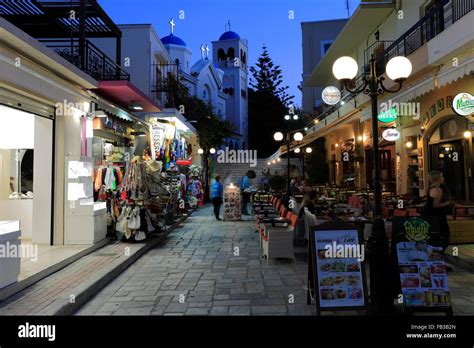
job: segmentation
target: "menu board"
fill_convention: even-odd
[[[318,302],[320,309],[329,308],[333,309],[339,307],[343,308],[366,307],[364,261],[364,247],[359,241],[359,231],[355,229],[353,230],[318,230],[314,231],[314,242],[316,262],[315,264],[316,272],[316,283]]]
[[[231,184],[225,188],[224,193],[224,213],[223,217],[225,221],[237,221],[241,219],[241,196],[239,187]]]
[[[406,241],[397,243],[397,252],[401,285],[403,297],[404,306],[411,307],[445,308],[451,306],[450,295],[448,285],[448,280],[446,270],[446,266],[442,256],[443,248],[432,246],[425,242]]]

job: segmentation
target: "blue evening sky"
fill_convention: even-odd
[[[301,106],[301,94],[297,87],[301,81],[302,67],[301,22],[332,19],[347,18],[346,0],[99,0],[99,2],[113,20],[118,24],[129,24],[152,23],[160,37],[168,35],[170,31],[168,21],[173,16],[176,24],[174,33],[184,40],[193,53],[193,63],[200,58],[200,45],[207,43],[211,48],[211,42],[218,39],[225,30],[226,23],[231,20],[231,29],[248,40],[249,48],[249,64],[254,65],[262,50],[262,44],[266,45],[271,56],[275,63],[282,67],[285,84],[290,87],[289,92],[295,96],[294,103]],[[360,0],[349,0],[350,14],[354,11]],[[179,19],[180,10],[185,10],[185,20]],[[294,20],[289,19],[289,10],[294,11]]]

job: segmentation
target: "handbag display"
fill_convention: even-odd
[[[140,215],[140,208],[138,207],[134,207],[136,208],[133,208],[130,215],[129,215],[127,219],[128,221],[128,225],[127,223],[128,228],[132,230],[136,230],[140,229],[141,224]]]
[[[141,241],[146,239],[146,235],[145,232],[141,231],[137,231],[137,232],[134,237],[136,241]]]

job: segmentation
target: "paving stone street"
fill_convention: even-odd
[[[182,226],[173,232],[166,243],[150,251],[101,291],[75,314],[82,315],[314,315],[314,307],[306,304],[306,287],[307,268],[303,249],[296,254],[296,262],[281,260],[268,262],[262,259],[254,221],[224,222],[215,220],[209,205],[193,213]]]
[[[269,263],[261,257],[254,220],[234,222],[216,221],[212,215],[210,205],[196,211],[176,230],[169,237],[168,241],[147,253],[101,291],[75,314],[80,315],[279,315],[315,315],[315,306],[306,305],[306,282],[307,270],[305,248],[296,249],[296,261],[276,260]],[[449,283],[455,315],[474,315],[474,274],[467,270],[454,266],[454,272],[449,273]],[[336,315],[356,315],[361,313],[344,311],[326,313]]]

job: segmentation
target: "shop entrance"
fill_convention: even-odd
[[[445,179],[445,183],[456,200],[464,200],[464,193],[466,192],[464,172],[464,151],[463,146],[460,140],[447,142],[430,145],[430,169],[442,172]]]

